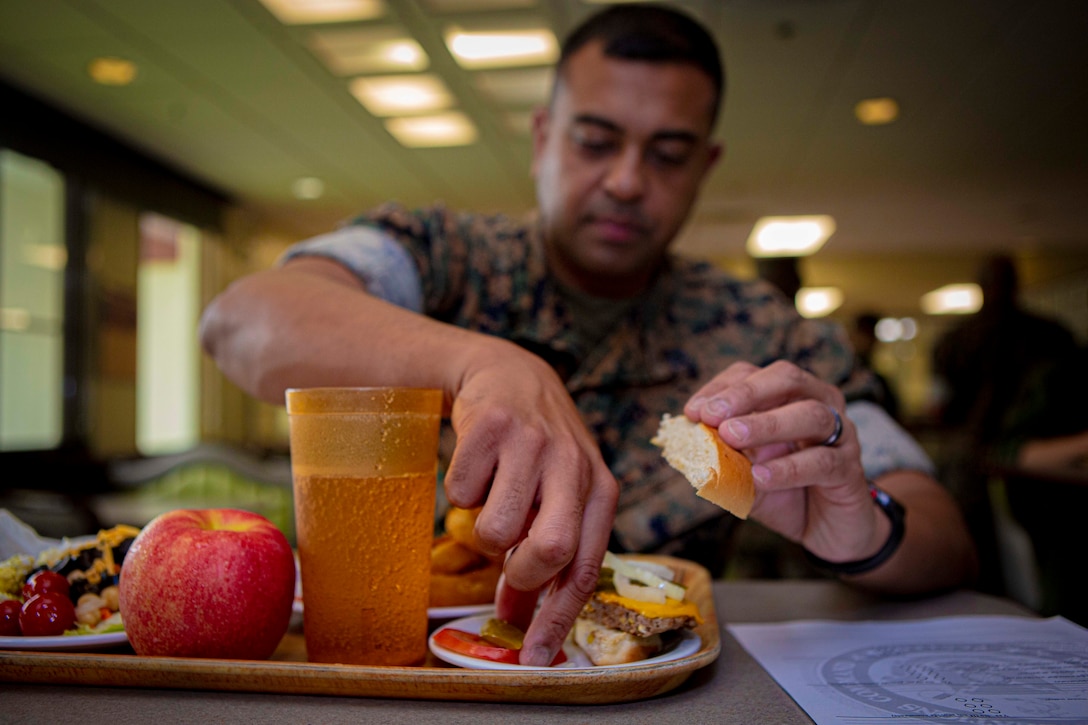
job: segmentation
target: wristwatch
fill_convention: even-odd
[[[873,501],[887,516],[891,523],[891,530],[888,538],[880,550],[868,558],[847,562],[831,562],[817,556],[806,550],[805,552],[810,562],[818,567],[835,574],[852,575],[862,574],[878,567],[893,555],[903,540],[905,529],[905,508],[885,492],[869,482],[868,488]]]

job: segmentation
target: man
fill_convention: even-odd
[[[991,458],[1004,433],[1018,395],[1032,376],[1071,356],[1077,348],[1073,333],[1058,321],[1032,313],[1021,305],[1019,279],[1014,258],[1001,252],[981,260],[976,276],[983,298],[981,309],[947,331],[933,348],[933,371],[946,393],[939,411],[946,451],[938,463],[941,476],[962,509],[971,535],[979,544],[980,562],[977,588],[998,594],[1006,590],[1005,574],[997,549],[997,534],[989,490]],[[1072,408],[1074,399],[1064,396],[1063,403]]]
[[[679,411],[718,428],[724,439],[753,458],[758,491],[752,517],[829,562],[875,561],[853,581],[898,592],[959,585],[972,568],[972,548],[953,504],[933,478],[896,458],[873,474],[907,508],[910,524],[900,545],[891,519],[871,501],[854,424],[844,414],[844,394],[837,385],[864,386],[841,331],[803,319],[769,285],[736,281],[704,264],[686,262],[666,254],[722,148],[710,138],[724,85],[716,47],[705,31],[682,14],[645,4],[607,9],[574,32],[565,43],[550,104],[535,116],[533,172],[538,188],[539,220],[527,226],[502,219],[387,207],[342,229],[293,249],[280,267],[242,279],[211,304],[203,322],[203,341],[226,374],[251,393],[277,403],[290,385],[409,385],[442,388],[456,442],[444,481],[447,498],[457,506],[485,504],[476,528],[481,546],[509,554],[496,600],[499,616],[528,626],[521,662],[548,663],[594,588],[601,558],[609,543],[630,550],[660,550],[668,542],[711,527],[727,528],[731,519],[693,495],[691,487],[648,444],[662,413]],[[535,618],[531,615],[540,589],[547,590]]]

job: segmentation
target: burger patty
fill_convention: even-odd
[[[693,617],[686,615],[682,616],[650,618],[616,603],[600,601],[595,594],[584,607],[580,616],[609,628],[616,629],[637,636],[642,637],[687,627],[695,627],[698,623]]]

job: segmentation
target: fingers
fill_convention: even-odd
[[[539,595],[538,591],[526,591],[514,589],[507,584],[505,574],[500,577],[496,593],[496,618],[508,622],[516,626],[524,632],[528,629],[532,621]]]
[[[743,361],[732,365],[714,378],[693,395],[691,399],[684,405],[684,412],[686,416],[695,421],[701,421],[714,426],[718,425],[721,421],[711,422],[715,416],[728,416],[731,412],[731,404],[722,398],[722,393],[734,385],[739,383],[760,370],[757,366]],[[702,416],[710,416],[709,420]]]
[[[840,390],[791,363],[778,361],[763,368],[757,368],[745,363],[732,365],[696,394],[685,407],[686,414],[716,428],[726,419],[756,411],[779,407],[794,401],[808,398],[819,400],[840,410],[845,404]],[[823,438],[829,433],[832,428],[828,427]]]
[[[601,462],[594,476],[590,494],[586,501],[583,519],[576,551],[572,560],[551,583],[526,634],[520,660],[522,665],[544,666],[550,663],[560,648],[586,601],[592,596],[597,584],[600,565],[609,541],[618,494],[618,487],[610,472]],[[521,555],[523,546],[519,545],[514,557]],[[532,540],[536,525],[524,543]]]
[[[601,458],[597,446],[564,389],[533,395],[521,405],[508,404],[511,396],[526,395],[525,386],[496,392],[502,381],[485,387],[490,397],[463,394],[455,403],[451,417],[459,441],[444,482],[449,502],[464,508],[484,504],[474,527],[478,548],[493,555],[509,551],[496,597],[497,616],[527,628],[522,663],[547,665],[561,646],[576,617],[596,586],[598,570],[609,540],[619,487]],[[546,591],[535,619],[533,613],[541,590]]]
[[[618,488],[610,473],[602,467],[595,476],[591,494],[587,499],[576,548],[571,559],[557,574],[549,576],[543,598],[537,597],[541,587],[523,588],[525,582],[534,582],[534,576],[526,572],[539,572],[538,552],[542,541],[547,541],[549,512],[541,511],[528,535],[511,553],[508,559],[496,598],[496,616],[517,625],[526,632],[520,662],[525,665],[544,666],[553,660],[585,603],[596,588],[600,564],[608,544],[618,492]],[[570,529],[572,519],[560,519],[557,525]],[[522,581],[522,587],[512,585],[512,581]]]
[[[787,404],[776,409],[726,419],[718,427],[719,433],[724,441],[739,449],[753,448],[776,444],[801,443],[809,445],[821,445],[841,426],[839,440],[849,437],[847,426],[848,419],[827,404],[812,398]]]
[[[864,478],[860,465],[860,457],[856,443],[850,443],[841,449],[822,446],[813,446],[788,454],[764,460],[752,466],[752,474],[758,487],[766,491],[784,490],[815,484],[823,485],[841,481],[851,481]]]

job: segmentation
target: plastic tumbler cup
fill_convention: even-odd
[[[440,390],[397,388],[311,388],[287,390],[286,401],[289,420],[297,538],[302,581],[304,630],[308,659],[313,662],[395,666],[418,664],[425,658],[431,546],[433,538],[437,458],[442,399]]]

